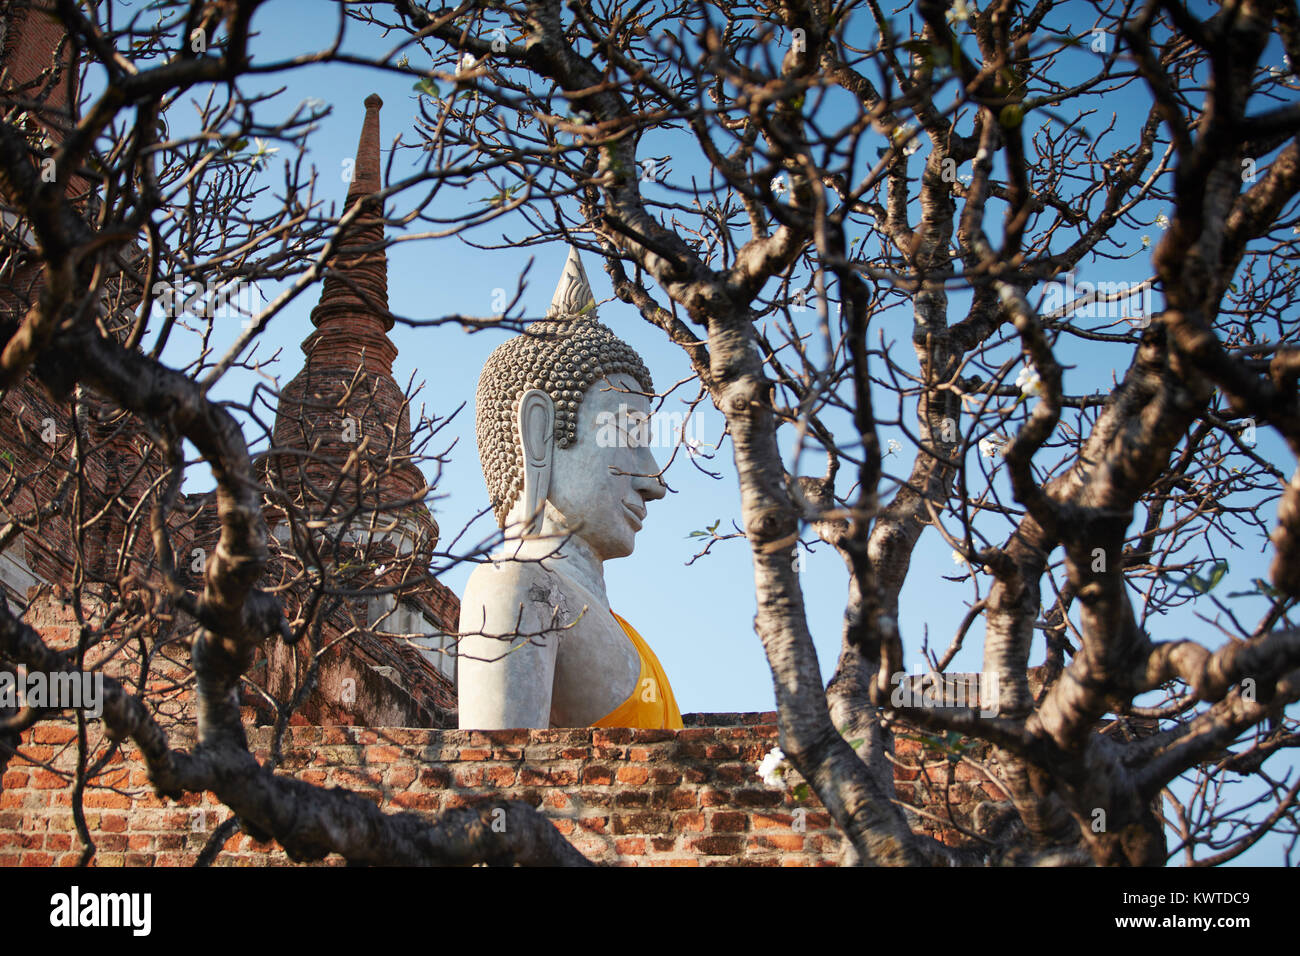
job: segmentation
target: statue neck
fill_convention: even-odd
[[[591,546],[580,535],[568,530],[559,515],[548,502],[543,518],[541,532],[536,536],[507,538],[503,556],[516,560],[540,560],[545,567],[569,578],[585,588],[604,603],[604,609],[610,611],[603,572],[603,561]]]

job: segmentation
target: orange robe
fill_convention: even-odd
[[[654,653],[634,628],[618,615],[610,611],[636,649],[640,660],[640,672],[633,693],[624,703],[592,725],[598,727],[621,727],[659,729],[679,729],[683,727],[683,721],[665,672]]]

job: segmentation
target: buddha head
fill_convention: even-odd
[[[657,476],[659,469],[645,439],[653,383],[638,354],[596,318],[592,293],[576,250],[572,249],[546,319],[498,347],[486,361],[477,389],[476,430],[480,459],[498,526],[523,534],[572,533],[583,539],[601,560],[630,554],[649,501],[664,496],[664,486]]]

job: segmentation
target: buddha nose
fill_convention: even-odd
[[[666,494],[666,486],[656,475],[635,477],[633,484],[636,491],[645,501],[662,499]]]
[[[666,494],[666,486],[658,476],[659,468],[652,454],[646,448],[642,448],[642,460],[638,469],[638,474],[633,479],[633,489],[642,497],[643,501],[657,500],[663,498]]]

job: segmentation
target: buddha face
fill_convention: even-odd
[[[664,497],[665,487],[656,476],[660,470],[648,445],[649,402],[632,376],[620,373],[594,382],[582,398],[578,411],[576,441],[571,447],[554,449],[548,503],[557,512],[561,525],[585,541],[601,560],[627,556],[633,552],[634,539],[646,516],[648,501]]]

